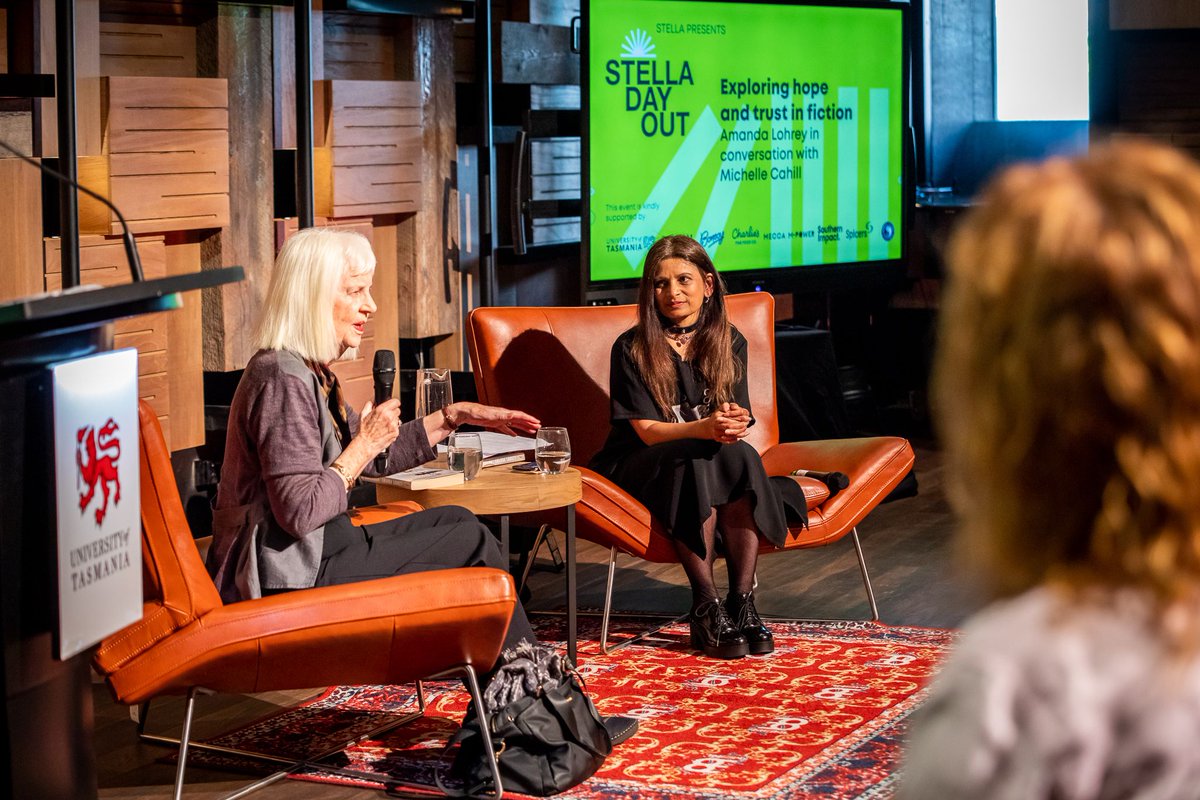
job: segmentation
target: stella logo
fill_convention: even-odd
[[[621,49],[621,58],[634,59],[652,59],[657,57],[654,52],[656,48],[648,34],[643,29],[633,29],[625,37]]]
[[[120,457],[120,440],[115,436],[119,426],[110,418],[98,431],[93,426],[87,425],[77,431],[77,485],[80,491],[79,507],[82,516],[95,499],[97,488],[101,490],[102,500],[94,514],[97,527],[101,525],[107,513],[110,493],[110,484],[114,485],[113,502],[119,503],[121,496],[117,463]]]

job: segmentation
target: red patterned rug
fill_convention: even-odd
[[[642,721],[638,734],[616,748],[596,776],[563,796],[574,798],[636,797],[657,800],[686,798],[805,799],[889,798],[906,717],[924,699],[926,682],[951,645],[955,634],[945,630],[858,623],[830,624],[772,623],[777,645],[775,653],[728,662],[700,657],[687,647],[687,626],[678,623],[650,639],[608,656],[599,655],[595,620],[581,620],[580,669],[602,714],[631,714]],[[333,771],[306,767],[295,778],[385,788],[401,783],[432,785],[434,768],[444,766],[443,749],[466,708],[467,696],[457,683],[426,683],[427,715],[378,739],[357,744],[332,759]],[[379,725],[387,717],[415,709],[413,687],[333,687],[319,698],[216,739],[214,743],[304,758]],[[544,640],[562,639],[552,619],[538,626]],[[217,765],[212,758],[196,753],[197,764]]]

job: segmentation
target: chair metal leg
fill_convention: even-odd
[[[503,797],[503,787],[498,764],[498,757],[494,749],[490,735],[482,735],[481,738],[483,742],[486,758],[491,770],[493,783],[493,792],[479,796],[497,800]],[[468,664],[463,667],[469,692],[474,703],[480,720],[487,720],[489,716],[487,707],[484,701],[474,669]]]
[[[551,530],[551,526],[547,524],[541,525],[529,550],[523,572],[517,587],[518,593],[523,592],[540,548]]]
[[[418,707],[417,711],[389,721],[351,739],[343,741],[310,759],[299,760],[231,747],[191,741],[191,730],[196,696],[205,691],[202,687],[192,687],[187,694],[184,720],[180,739],[145,732],[150,702],[142,703],[139,708],[138,739],[150,744],[178,747],[178,760],[173,800],[181,800],[187,756],[191,749],[246,758],[286,766],[285,768],[245,786],[226,796],[222,800],[236,800],[283,779],[300,768],[309,766],[336,772],[350,772],[320,764],[322,760],[342,751],[364,739],[379,736],[424,715],[426,708],[423,681],[416,681]]]
[[[687,617],[686,613],[680,616],[668,618],[661,624],[625,640],[611,647],[608,644],[609,623],[612,616],[612,596],[615,574],[615,562],[617,551],[615,547],[611,547],[602,619],[600,648],[603,655],[608,655],[629,645],[645,639],[657,633],[667,627]]]
[[[854,527],[851,532],[853,542],[858,560],[860,570],[872,614],[870,621],[877,622],[880,620],[880,616],[872,586],[870,581],[868,569],[865,560],[857,527]]]
[[[612,597],[615,578],[615,563],[618,550],[614,547],[610,547],[610,552],[604,604],[602,614],[600,648],[603,655],[608,655],[631,644],[642,640],[657,633],[666,627],[688,617],[686,613],[677,617],[671,618],[662,624],[612,646],[608,644],[609,627],[612,616]],[[851,537],[871,612],[870,622],[876,622],[881,620],[857,528],[851,529]],[[757,576],[755,572],[754,580],[757,587]],[[809,620],[813,621],[833,621],[831,620]]]
[[[855,550],[862,579],[871,612],[870,618],[862,621],[871,622],[880,622],[880,616],[864,555],[859,535],[856,527],[851,530],[850,536]],[[784,617],[763,615],[763,619],[770,619],[778,621],[812,623],[840,623],[860,620],[843,618]]]
[[[175,800],[181,800],[182,795],[191,728],[197,691],[197,687],[192,687],[188,692],[186,700],[186,709],[179,744],[176,777],[173,796]]]

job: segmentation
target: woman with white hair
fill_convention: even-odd
[[[376,310],[370,291],[376,259],[366,238],[352,232],[313,228],[296,233],[282,248],[273,272],[257,337],[259,349],[247,364],[231,405],[225,454],[213,521],[214,535],[208,565],[224,601],[231,602],[289,590],[345,583],[432,569],[483,565],[507,569],[492,535],[469,511],[455,507],[435,508],[374,525],[354,526],[347,514],[348,492],[361,474],[372,474],[375,455],[387,452],[386,475],[434,459],[434,446],[460,424],[468,423],[508,433],[536,431],[540,421],[523,412],[465,402],[454,403],[423,418],[401,424],[399,401],[393,398],[375,408],[369,401],[359,414],[345,405],[331,364],[360,345],[365,324]],[[505,643],[506,648],[523,639],[535,640],[523,609],[518,604]]]

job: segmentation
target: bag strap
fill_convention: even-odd
[[[442,764],[447,763],[449,753],[457,743],[453,738],[443,751],[438,763],[433,772],[434,781],[438,788],[447,796],[460,798],[477,796],[478,793],[492,784],[489,771],[489,777],[471,786],[464,786],[462,790],[449,787],[443,782],[443,775]],[[493,747],[497,761],[506,747],[502,738],[498,739],[493,738]],[[480,754],[486,758],[486,751]]]

